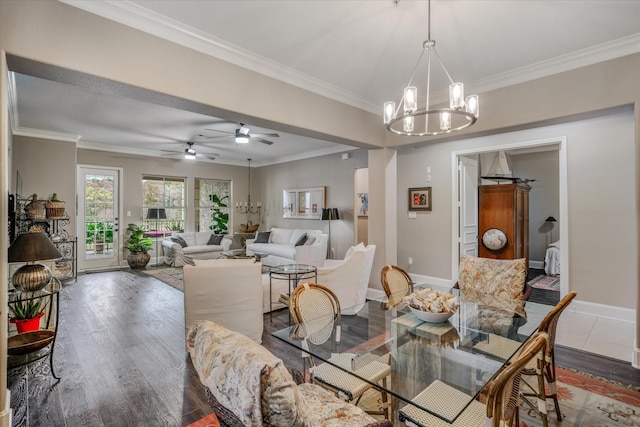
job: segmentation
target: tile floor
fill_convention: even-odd
[[[633,355],[635,335],[635,323],[594,316],[582,313],[575,312],[569,307],[562,315],[559,321],[556,336],[556,344],[606,356],[631,363]]]

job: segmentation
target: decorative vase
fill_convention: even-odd
[[[45,202],[37,199],[37,194],[33,194],[31,197],[31,201],[24,207],[25,214],[27,218],[33,220],[42,219],[46,219],[46,213]]]
[[[42,311],[38,316],[30,319],[13,319],[15,318],[10,319],[10,323],[15,323],[18,333],[21,333],[35,331],[39,329],[41,317],[45,314]]]
[[[65,214],[65,202],[58,200],[57,193],[53,193],[52,199],[46,201],[45,204],[46,213],[46,217],[50,219],[60,219],[64,218]]]
[[[144,269],[149,261],[151,256],[147,253],[139,252],[131,252],[127,257],[127,261],[131,269]]]

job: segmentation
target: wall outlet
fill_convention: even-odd
[[[331,254],[334,255],[335,255],[336,251],[335,252],[335,248],[331,248]]]
[[[408,264],[409,266],[413,265],[413,259],[414,258],[410,257],[408,259]]]

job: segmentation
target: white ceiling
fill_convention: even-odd
[[[423,1],[362,0],[358,1],[282,0],[205,1],[141,0],[123,1],[61,0],[72,5],[329,97],[378,114],[384,101],[398,101],[401,90],[407,83],[427,34],[427,3]],[[433,0],[431,37],[437,42],[438,53],[454,79],[465,83],[466,93],[478,93],[640,51],[640,0],[547,0]],[[221,155],[214,162],[246,165],[246,157],[253,157],[256,166],[347,150],[351,147],[281,133],[271,146],[255,142],[242,146],[235,144],[232,138],[216,139],[214,144],[201,145],[206,140],[197,135],[217,135],[203,130],[210,127],[233,132],[238,125],[216,118],[27,76],[15,74],[14,131],[19,134],[56,133],[79,140],[79,145],[159,155],[161,149],[184,151],[186,141],[195,141],[195,149]],[[433,70],[432,88],[446,88],[445,76]],[[249,125],[253,133],[269,133],[273,130]],[[415,82],[419,88],[424,87],[425,71]]]

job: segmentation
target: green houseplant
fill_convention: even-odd
[[[43,298],[33,298],[25,300],[17,300],[9,303],[8,306],[10,312],[12,316],[9,322],[16,324],[16,327],[19,333],[22,333],[37,330],[39,329],[40,319],[44,314],[47,303],[45,303]]]
[[[228,206],[225,202],[225,200],[228,200],[229,196],[225,196],[221,198],[217,194],[213,194],[209,196],[209,197],[213,204],[212,222],[214,223],[209,228],[216,234],[227,234],[228,228],[229,214],[223,211],[222,208],[227,208]]]
[[[144,237],[145,230],[136,224],[130,223],[127,228],[129,235],[125,248],[130,252],[127,257],[127,262],[132,269],[141,269],[145,268],[150,259],[150,256],[147,251],[153,246],[153,240],[149,237]]]

